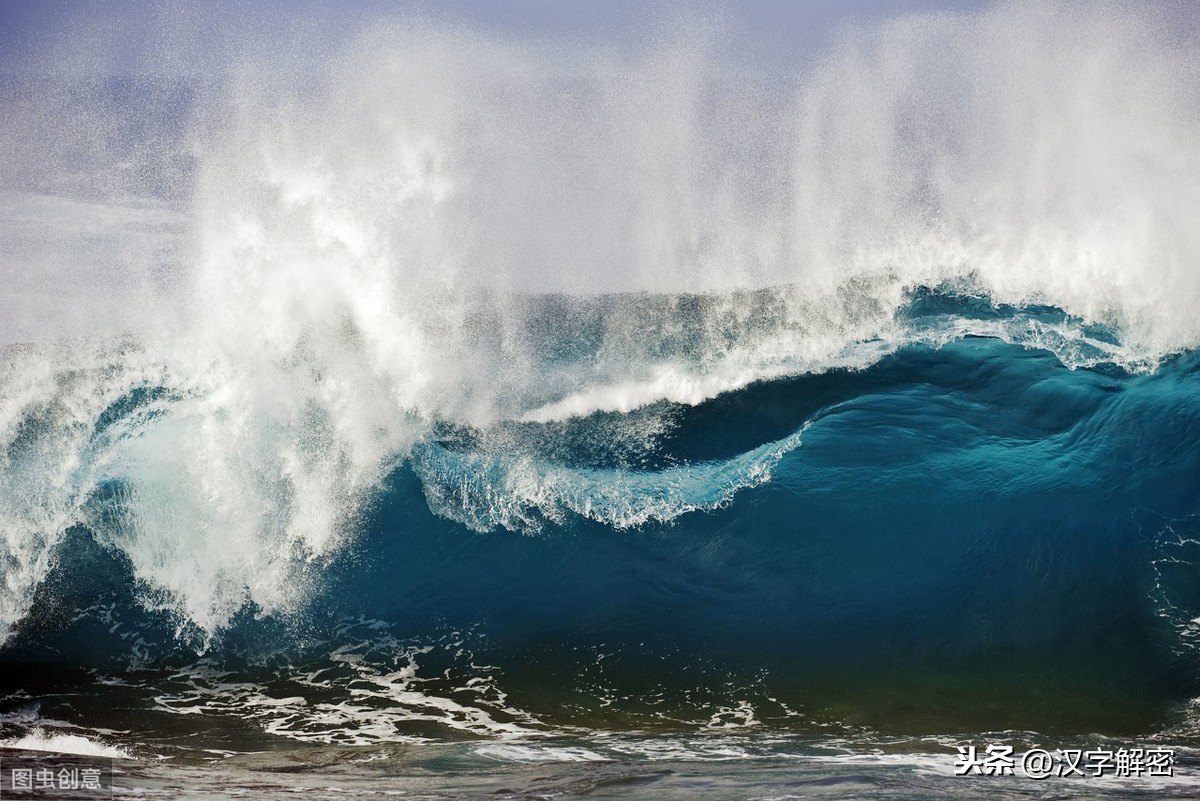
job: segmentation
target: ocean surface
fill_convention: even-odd
[[[732,75],[715,34],[656,38],[635,54],[555,48],[413,18],[376,25],[292,85],[248,58],[220,80],[5,78],[0,87],[14,157],[0,164],[0,312],[0,758],[46,751],[112,761],[116,798],[955,798],[1194,798],[1200,795],[1200,314],[1200,74],[1192,27],[1128,6],[1010,3],[978,12],[904,17],[850,27],[794,76]],[[1020,754],[1033,750],[1171,752],[1173,775],[1022,776]],[[1016,775],[957,775],[963,749],[1009,746],[1018,757]]]

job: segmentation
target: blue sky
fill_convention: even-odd
[[[787,69],[790,63],[819,47],[840,24],[914,11],[971,10],[988,4],[980,0],[810,0],[799,2],[664,2],[660,0],[507,0],[427,0],[423,2],[364,0],[352,4],[317,0],[214,1],[209,3],[82,0],[0,0],[0,71],[11,73],[206,74],[219,70],[235,52],[248,47],[269,57],[273,49],[292,51],[299,40],[308,48],[336,48],[366,23],[380,17],[409,14],[447,18],[505,36],[601,42],[618,46],[635,42],[659,21],[675,16],[719,20],[726,30],[725,45],[758,67]]]

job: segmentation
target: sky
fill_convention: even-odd
[[[459,22],[488,33],[553,40],[600,42],[618,47],[635,43],[662,20],[675,16],[709,18],[724,27],[726,45],[756,68],[787,70],[799,58],[820,47],[839,26],[914,11],[966,11],[988,5],[980,0],[803,0],[799,2],[664,2],[660,0],[426,0],[422,2],[371,0],[350,3],[310,0],[213,1],[208,3],[95,0],[0,0],[0,72],[12,74],[112,74],[202,77],[217,74],[246,48],[261,56],[277,51],[282,61],[297,50],[337,49],[373,19],[413,14]]]

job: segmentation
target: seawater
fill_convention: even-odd
[[[1133,6],[1011,3],[971,13],[904,16],[850,27],[788,78],[732,70],[718,29],[685,18],[631,52],[523,41],[418,17],[382,20],[290,82],[250,57],[218,81],[193,85],[116,78],[7,80],[2,97],[19,158],[4,163],[0,216],[7,298],[0,376],[0,739],[8,749],[66,751],[117,759],[117,794],[192,797],[260,796],[585,797],[1127,797],[1195,794],[1200,616],[1200,247],[1191,213],[1200,192],[1199,108],[1192,28]],[[1079,749],[1172,748],[1174,778],[954,777],[956,749],[967,744]]]

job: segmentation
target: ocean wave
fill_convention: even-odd
[[[541,354],[521,370],[541,376],[536,394],[508,396],[508,413],[448,415],[443,407],[405,406],[365,364],[344,361],[332,376],[312,357],[268,362],[270,382],[229,359],[162,361],[151,343],[119,342],[97,347],[31,347],[7,350],[0,419],[5,455],[0,481],[6,592],[0,611],[6,637],[26,615],[69,527],[84,525],[99,543],[126,557],[143,588],[143,604],[177,614],[181,632],[205,640],[247,608],[284,614],[305,604],[326,565],[356,536],[361,516],[398,466],[409,464],[420,478],[430,509],[473,530],[533,530],[571,514],[618,529],[668,522],[686,513],[722,508],[741,490],[768,482],[773,466],[798,444],[808,417],[714,453],[674,454],[664,447],[683,418],[719,399],[807,376],[862,374],[909,348],[944,348],[979,336],[1052,355],[1073,370],[1112,369],[1124,375],[1152,374],[1162,360],[1122,345],[1114,331],[1050,307],[1012,307],[960,289],[915,289],[888,324],[888,334],[810,348],[807,329],[776,320],[725,326],[728,343],[717,357],[705,327],[709,312],[694,298],[613,297],[601,305],[554,296],[522,300],[530,327],[523,336],[530,352]],[[668,331],[701,326],[672,344],[658,333],[617,360],[602,340],[581,341],[551,322],[632,318]],[[280,397],[269,389],[275,380],[290,382],[297,394]],[[728,303],[766,304],[763,294]],[[736,439],[736,421],[725,428]]]
[[[191,648],[216,652],[260,618],[301,628],[312,609],[361,597],[419,628],[438,616],[488,613],[530,640],[599,608],[650,640],[721,639],[728,659],[772,656],[779,664],[855,663],[860,640],[913,661],[968,661],[1073,644],[1043,663],[1054,681],[1094,661],[1114,680],[1165,670],[1157,645],[1188,664],[1195,635],[1189,546],[1165,543],[1149,554],[1137,514],[1182,521],[1195,512],[1195,355],[1200,344],[1200,252],[1192,200],[1200,195],[1200,95],[1193,37],[1147,7],[1009,3],[979,13],[921,16],[849,29],[788,80],[730,68],[713,32],[649,40],[626,52],[541,46],[414,18],[382,20],[292,84],[239,61],[223,80],[185,92],[44,78],[4,87],[2,123],[15,154],[0,164],[0,260],[8,293],[0,336],[0,642],[33,649],[46,629],[100,628],[107,598],[63,611],[59,599],[109,591]],[[306,719],[245,686],[174,703],[218,710],[228,695],[268,728],[306,733]],[[347,589],[347,560],[405,570],[405,548],[429,560],[417,594],[390,585]],[[485,733],[499,719],[428,700],[416,718]],[[371,710],[416,689],[377,671],[363,676]],[[1120,726],[1189,683],[1110,702]],[[961,637],[944,611],[965,597],[979,605]],[[701,721],[737,724],[738,699],[724,698]],[[129,634],[140,667],[171,651]],[[1114,617],[1110,632],[1089,625],[1080,597]],[[1011,605],[1016,585],[1061,614]],[[343,723],[367,712],[349,702],[323,710]],[[519,581],[526,558],[554,594]]]

